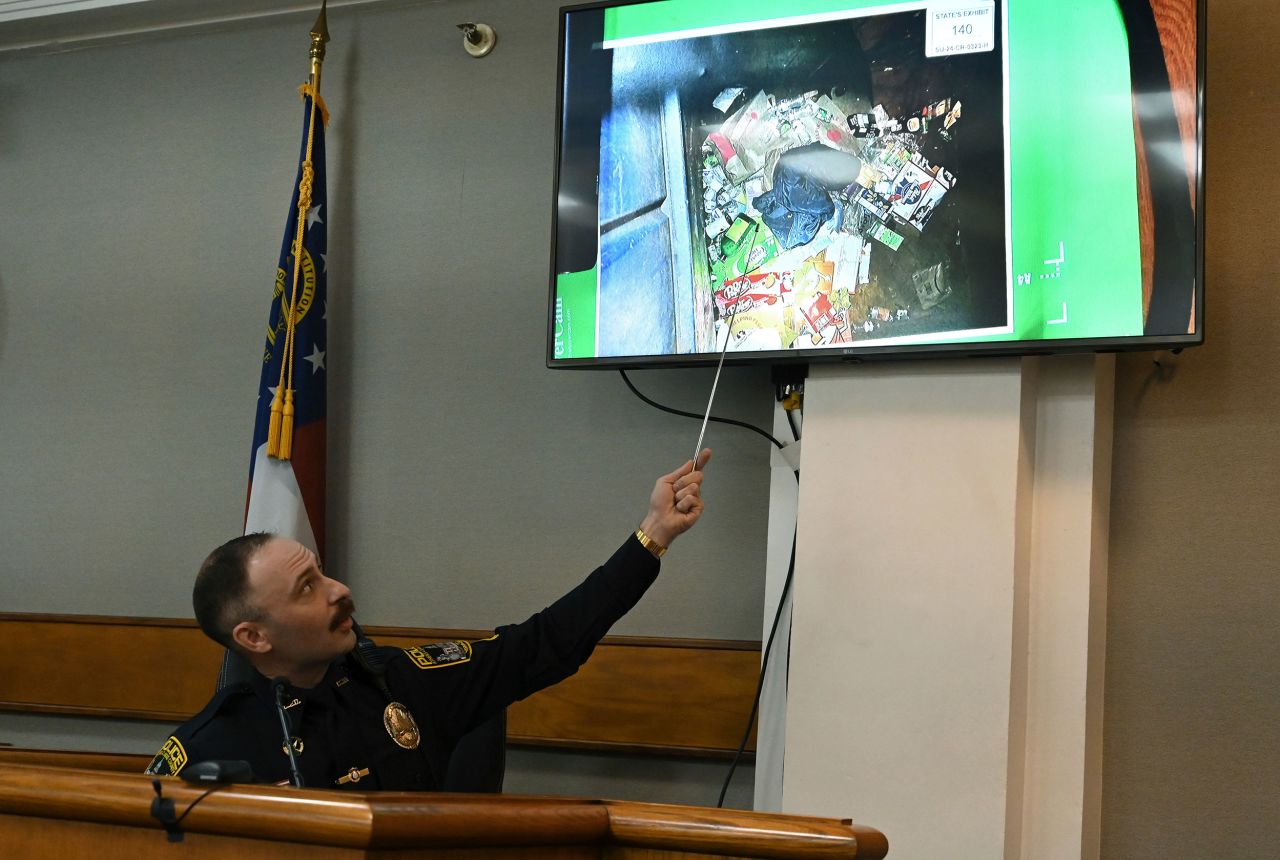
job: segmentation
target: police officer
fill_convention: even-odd
[[[698,458],[656,480],[646,518],[611,558],[568,594],[521,624],[504,627],[481,641],[426,644],[411,648],[356,648],[351,591],[325,575],[315,555],[297,542],[266,534],[251,534],[231,540],[208,555],[197,576],[192,599],[201,629],[219,644],[243,656],[256,671],[250,680],[222,688],[201,712],[174,731],[147,769],[149,773],[175,775],[192,763],[211,760],[247,760],[257,780],[284,783],[290,780],[290,759],[285,748],[277,701],[284,705],[291,745],[304,784],[310,787],[411,790],[440,789],[454,747],[463,735],[510,704],[573,674],[612,625],[634,605],[657,576],[660,558],[673,539],[696,523],[703,510],[700,488],[710,451],[705,449]]]

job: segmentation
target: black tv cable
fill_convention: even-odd
[[[794,577],[796,546],[796,538],[794,530],[788,569],[762,657],[762,661],[752,705],[743,736],[734,756],[719,795],[716,806],[722,809],[730,783],[745,752],[758,712],[769,661],[779,624],[790,593]],[[710,403],[706,417],[663,405],[647,397],[638,390],[627,375],[625,368],[619,371],[627,386],[639,399],[658,410],[679,416],[704,421],[704,428],[707,421],[736,426],[753,432],[764,437],[781,451],[785,446],[779,440],[763,429],[747,422],[710,415]],[[801,439],[796,425],[788,409],[787,417],[796,442]],[[797,469],[794,473],[798,482],[801,472]]]

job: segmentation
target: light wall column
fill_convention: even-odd
[[[787,706],[783,808],[790,812],[853,817],[887,833],[895,858],[1074,858],[1098,856],[1102,668],[1105,643],[1106,522],[1108,513],[1113,363],[1109,357],[1073,356],[1036,359],[991,359],[814,369],[805,388],[805,433]]]
[[[792,607],[790,590],[784,593],[797,521],[798,485],[795,471],[799,466],[800,446],[794,432],[802,430],[802,416],[793,414],[794,430],[782,405],[775,403],[773,433],[787,448],[772,451],[764,608],[762,623],[762,662],[772,633],[773,643],[766,666],[757,719],[754,800],[754,810],[776,812],[782,811],[784,762],[786,735],[787,679],[789,661]]]

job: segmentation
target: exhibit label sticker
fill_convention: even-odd
[[[926,12],[926,57],[939,57],[989,51],[994,48],[995,17],[993,0],[972,0],[968,2],[955,2],[931,3]]]

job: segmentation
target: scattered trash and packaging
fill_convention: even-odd
[[[727,87],[711,103],[726,118],[702,145],[703,212],[718,342],[723,342],[725,325],[732,316],[732,336],[742,348],[781,349],[842,343],[910,319],[913,313],[935,307],[951,294],[946,266],[941,263],[916,272],[911,280],[919,303],[913,307],[873,307],[853,314],[856,296],[871,283],[872,254],[893,254],[922,234],[957,179],[946,167],[932,164],[921,152],[922,142],[933,136],[950,142],[963,112],[960,101],[944,97],[907,116],[891,117],[880,104],[868,112],[845,115],[830,97],[813,90],[783,100],[761,90],[749,96],[743,87]]]

